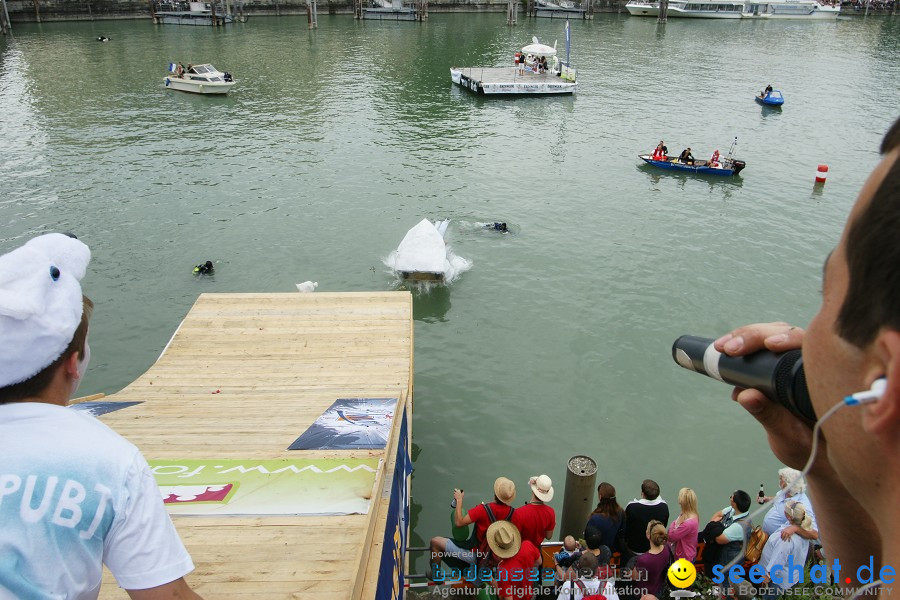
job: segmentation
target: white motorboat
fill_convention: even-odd
[[[729,19],[793,19],[802,20],[807,19],[816,20],[835,19],[840,12],[840,6],[822,2],[818,0],[673,0],[668,3],[667,17]],[[659,2],[650,0],[632,0],[625,5],[631,15],[654,17],[659,16]]]
[[[236,84],[230,73],[218,71],[212,64],[193,65],[183,71],[179,64],[170,63],[170,74],[164,78],[164,83],[167,89],[171,89],[188,92],[204,94],[226,94]]]

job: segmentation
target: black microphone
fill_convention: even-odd
[[[757,389],[771,400],[779,403],[803,420],[814,423],[817,419],[811,403],[803,366],[801,351],[797,349],[781,353],[775,353],[765,350],[741,357],[728,356],[715,350],[712,339],[688,335],[684,335],[676,339],[672,347],[672,357],[679,366],[738,387]]]

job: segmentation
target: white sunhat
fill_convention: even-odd
[[[83,242],[61,233],[51,233],[34,238],[22,246],[0,257],[0,388],[26,381],[50,365],[61,356],[71,341],[82,317],[83,299],[80,281],[84,276],[90,259],[90,250]]]
[[[550,477],[544,474],[530,478],[529,483],[531,489],[537,498],[543,502],[551,502],[554,492],[552,485],[552,481]]]

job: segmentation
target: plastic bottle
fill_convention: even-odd
[[[468,540],[469,536],[469,526],[456,527],[455,520],[456,498],[454,497],[451,502],[450,522],[452,530],[452,539],[461,541]]]

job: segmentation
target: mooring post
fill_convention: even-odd
[[[559,539],[563,539],[566,535],[571,535],[577,539],[582,535],[590,513],[593,500],[597,470],[597,463],[588,456],[578,455],[569,459],[568,464],[559,534]]]
[[[518,0],[508,0],[508,4],[507,17],[508,25],[513,26],[517,24],[517,16]]]
[[[659,10],[658,23],[667,23],[667,18],[668,0],[659,0]]]
[[[0,0],[0,8],[2,8],[2,11],[0,11],[0,34],[7,35],[11,30],[11,24],[9,18],[7,7],[6,0]]]
[[[35,14],[36,22],[39,23],[41,22],[40,14],[39,9],[39,0],[33,0],[35,10]]]
[[[308,25],[309,29],[313,29],[317,28],[317,13],[316,0],[307,0],[307,7]]]

